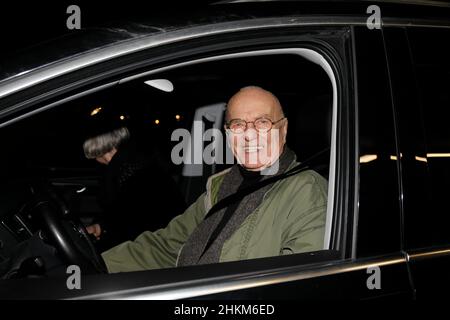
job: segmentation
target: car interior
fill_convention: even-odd
[[[242,87],[253,85],[269,90],[279,98],[288,121],[287,145],[296,153],[298,161],[303,161],[324,150],[329,150],[314,162],[313,168],[328,180],[330,173],[330,150],[332,133],[333,89],[329,76],[322,67],[297,54],[273,54],[271,55],[245,56],[190,64],[135,78],[63,103],[53,108],[36,113],[0,128],[3,139],[0,166],[0,277],[4,279],[34,277],[64,274],[64,266],[75,262],[84,266],[92,273],[106,272],[100,256],[98,241],[83,228],[101,216],[103,209],[98,199],[105,167],[94,160],[85,158],[82,148],[89,122],[105,113],[113,114],[114,120],[123,122],[124,126],[135,128],[142,146],[158,151],[187,206],[193,203],[205,189],[206,180],[211,175],[232,165],[224,163],[202,164],[196,167],[185,164],[174,164],[170,154],[179,141],[173,141],[173,131],[183,129],[192,134],[194,120],[202,119],[204,130],[217,127],[224,134],[223,115],[228,99]],[[155,212],[150,215],[163,216],[166,223],[178,213],[168,212]],[[147,183],[156,185],[160,182],[154,180]],[[227,146],[225,142],[222,146],[225,155]],[[212,142],[204,141],[204,148]]]

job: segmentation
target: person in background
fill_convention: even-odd
[[[150,144],[138,143],[138,138],[132,136],[129,129],[119,124],[106,125],[97,123],[103,127],[105,132],[98,128],[85,140],[83,147],[86,158],[95,160],[105,166],[103,177],[100,187],[99,202],[103,210],[103,214],[96,222],[86,227],[88,233],[92,234],[97,238],[99,250],[103,251],[127,240],[133,240],[141,233],[149,230],[154,231],[165,226],[171,219],[185,209],[185,204],[183,198],[159,153]],[[164,201],[168,194],[172,197],[170,202]]]

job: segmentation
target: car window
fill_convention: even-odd
[[[428,174],[426,194],[423,194],[423,200],[428,204],[424,207],[428,212],[423,212],[423,216],[414,217],[417,234],[420,234],[414,242],[415,246],[443,245],[450,243],[450,235],[447,227],[450,222],[450,218],[448,214],[449,204],[447,197],[450,190],[450,128],[447,122],[450,115],[450,63],[448,59],[450,52],[448,45],[450,38],[450,29],[432,29],[410,28],[408,32],[408,36],[421,108],[425,138],[426,155],[417,155],[415,160],[427,163]]]
[[[328,151],[311,164],[315,179],[322,181],[325,188],[320,190],[326,197],[333,192],[334,185],[328,185],[328,181],[334,181],[334,159],[330,167],[330,152],[333,136],[333,81],[323,67],[298,54],[280,54],[272,53],[213,60],[170,69],[122,81],[119,85],[67,102],[56,107],[31,116],[0,129],[2,136],[10,137],[4,146],[6,157],[2,157],[2,186],[20,183],[27,185],[36,180],[47,180],[67,204],[69,211],[80,218],[85,225],[107,220],[104,203],[97,198],[104,191],[102,186],[109,177],[105,175],[106,167],[93,159],[86,159],[83,149],[83,144],[89,134],[103,132],[112,126],[132,128],[131,135],[153,160],[158,161],[158,168],[149,171],[144,184],[139,185],[138,195],[142,198],[149,197],[142,190],[151,190],[156,194],[162,190],[170,190],[169,194],[146,198],[147,202],[121,204],[120,219],[136,220],[142,231],[161,232],[172,219],[194,205],[205,192],[209,177],[233,166],[237,161],[229,162],[230,151],[225,139],[215,146],[219,138],[226,138],[224,125],[226,121],[225,110],[229,98],[241,88],[248,86],[259,86],[275,94],[283,107],[284,115],[288,120],[287,144],[300,163],[321,151]],[[188,160],[191,151],[192,161],[199,145],[202,153],[199,164]],[[95,241],[100,251],[108,250],[111,246],[103,245],[101,237]],[[181,137],[187,136],[191,144],[184,148]],[[141,165],[138,161],[125,170],[133,171]],[[31,233],[38,231],[38,226],[30,222]],[[213,128],[218,135],[213,139],[208,134]],[[114,238],[118,229],[112,229],[108,236]],[[281,196],[281,206],[290,206]],[[213,161],[204,160],[209,151]],[[333,211],[328,201],[327,216]],[[5,210],[4,215],[19,213]],[[328,248],[328,244],[321,245],[320,249]],[[17,244],[9,242],[8,249]],[[21,207],[18,199],[15,207]],[[124,222],[121,231],[126,232]],[[291,248],[282,249],[289,253]],[[254,258],[265,256],[261,253]]]

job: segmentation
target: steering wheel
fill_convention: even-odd
[[[103,259],[96,250],[90,237],[82,223],[75,217],[68,212],[67,207],[64,202],[48,183],[43,184],[31,186],[34,196],[34,211],[37,217],[40,222],[43,234],[43,238],[48,240],[56,249],[66,264],[73,265],[78,265],[84,273],[106,273],[107,269]]]

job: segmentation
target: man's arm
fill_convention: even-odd
[[[126,272],[163,268],[175,267],[179,252],[185,242],[196,227],[201,222],[205,215],[205,194],[202,194],[183,214],[176,217],[170,222],[166,228],[158,230],[154,232],[147,231],[138,236],[135,241],[127,241],[103,253],[102,256],[107,266],[109,273]]]
[[[283,243],[280,254],[289,254],[316,251],[324,249],[324,240],[326,219],[327,207],[327,181],[315,172],[308,171],[308,179],[295,186],[295,192],[293,198],[294,199],[291,211],[285,222],[285,227],[283,233]]]

